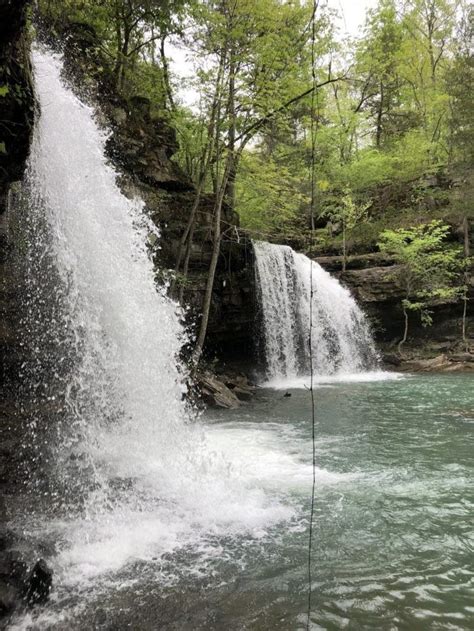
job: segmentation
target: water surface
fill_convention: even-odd
[[[474,625],[474,540],[473,525],[474,403],[472,375],[405,377],[401,379],[327,384],[316,388],[317,479],[313,568],[313,594],[312,629],[472,629]],[[240,498],[215,506],[216,513],[228,511],[225,531],[196,525],[195,537],[188,536],[164,554],[160,539],[167,534],[154,532],[143,515],[143,530],[149,544],[137,559],[127,554],[116,566],[86,582],[74,573],[74,565],[63,551],[56,560],[57,587],[50,610],[33,623],[33,628],[276,630],[304,629],[306,618],[307,584],[306,576],[311,457],[309,393],[304,389],[289,390],[290,398],[282,390],[262,389],[250,404],[235,411],[209,411],[204,417],[207,448],[227,460],[232,476],[244,482],[255,501],[240,503],[247,515],[231,515],[231,508],[238,510]],[[116,555],[128,541],[122,530],[115,539]],[[140,523],[134,523],[135,536],[140,536]],[[17,623],[26,629],[31,618]],[[114,548],[109,545],[107,553],[113,556]]]

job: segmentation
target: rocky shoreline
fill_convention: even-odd
[[[390,370],[409,373],[442,373],[465,372],[474,372],[474,354],[466,352],[463,353],[443,354],[429,358],[397,359],[393,357],[388,357],[384,365]]]

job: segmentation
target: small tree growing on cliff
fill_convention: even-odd
[[[381,233],[378,245],[381,251],[391,254],[400,265],[398,277],[405,293],[401,302],[404,318],[404,332],[398,346],[399,353],[408,336],[409,320],[409,312],[419,312],[423,326],[430,326],[432,321],[429,305],[438,299],[443,300],[455,299],[460,293],[460,288],[457,282],[462,265],[460,248],[446,243],[450,227],[435,219],[431,223],[395,230],[386,230]]]
[[[356,226],[363,221],[368,220],[368,209],[371,203],[357,203],[354,199],[350,190],[346,189],[339,205],[335,208],[330,209],[326,214],[332,221],[340,222],[342,226],[342,254],[343,258],[342,267],[342,271],[346,271],[347,264],[348,248],[347,242]]]

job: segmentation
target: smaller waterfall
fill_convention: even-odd
[[[262,312],[264,347],[268,379],[292,378],[309,373],[309,330],[311,279],[313,283],[313,318],[312,327],[313,365],[315,373],[321,376],[360,373],[375,367],[377,363],[377,356],[367,320],[348,290],[318,264],[287,246],[271,244],[264,242],[254,242],[256,281]]]

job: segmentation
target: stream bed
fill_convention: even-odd
[[[351,380],[319,383],[316,390],[316,493],[312,566],[313,570],[311,629],[472,629],[474,625],[474,540],[473,523],[474,407],[473,376],[467,375],[391,376],[380,374]],[[310,394],[304,389],[260,389],[250,404],[233,411],[209,411],[200,419],[209,454],[226,462],[230,478],[242,481],[240,487],[229,487],[229,494],[245,486],[249,495],[218,499],[205,510],[217,513],[203,527],[202,516],[182,509],[188,527],[171,532],[157,527],[164,522],[161,503],[140,515],[110,514],[107,538],[86,532],[77,523],[29,525],[54,539],[57,554],[50,560],[55,570],[55,588],[48,608],[14,620],[13,629],[253,630],[257,631],[306,629],[308,525],[311,478]]]

